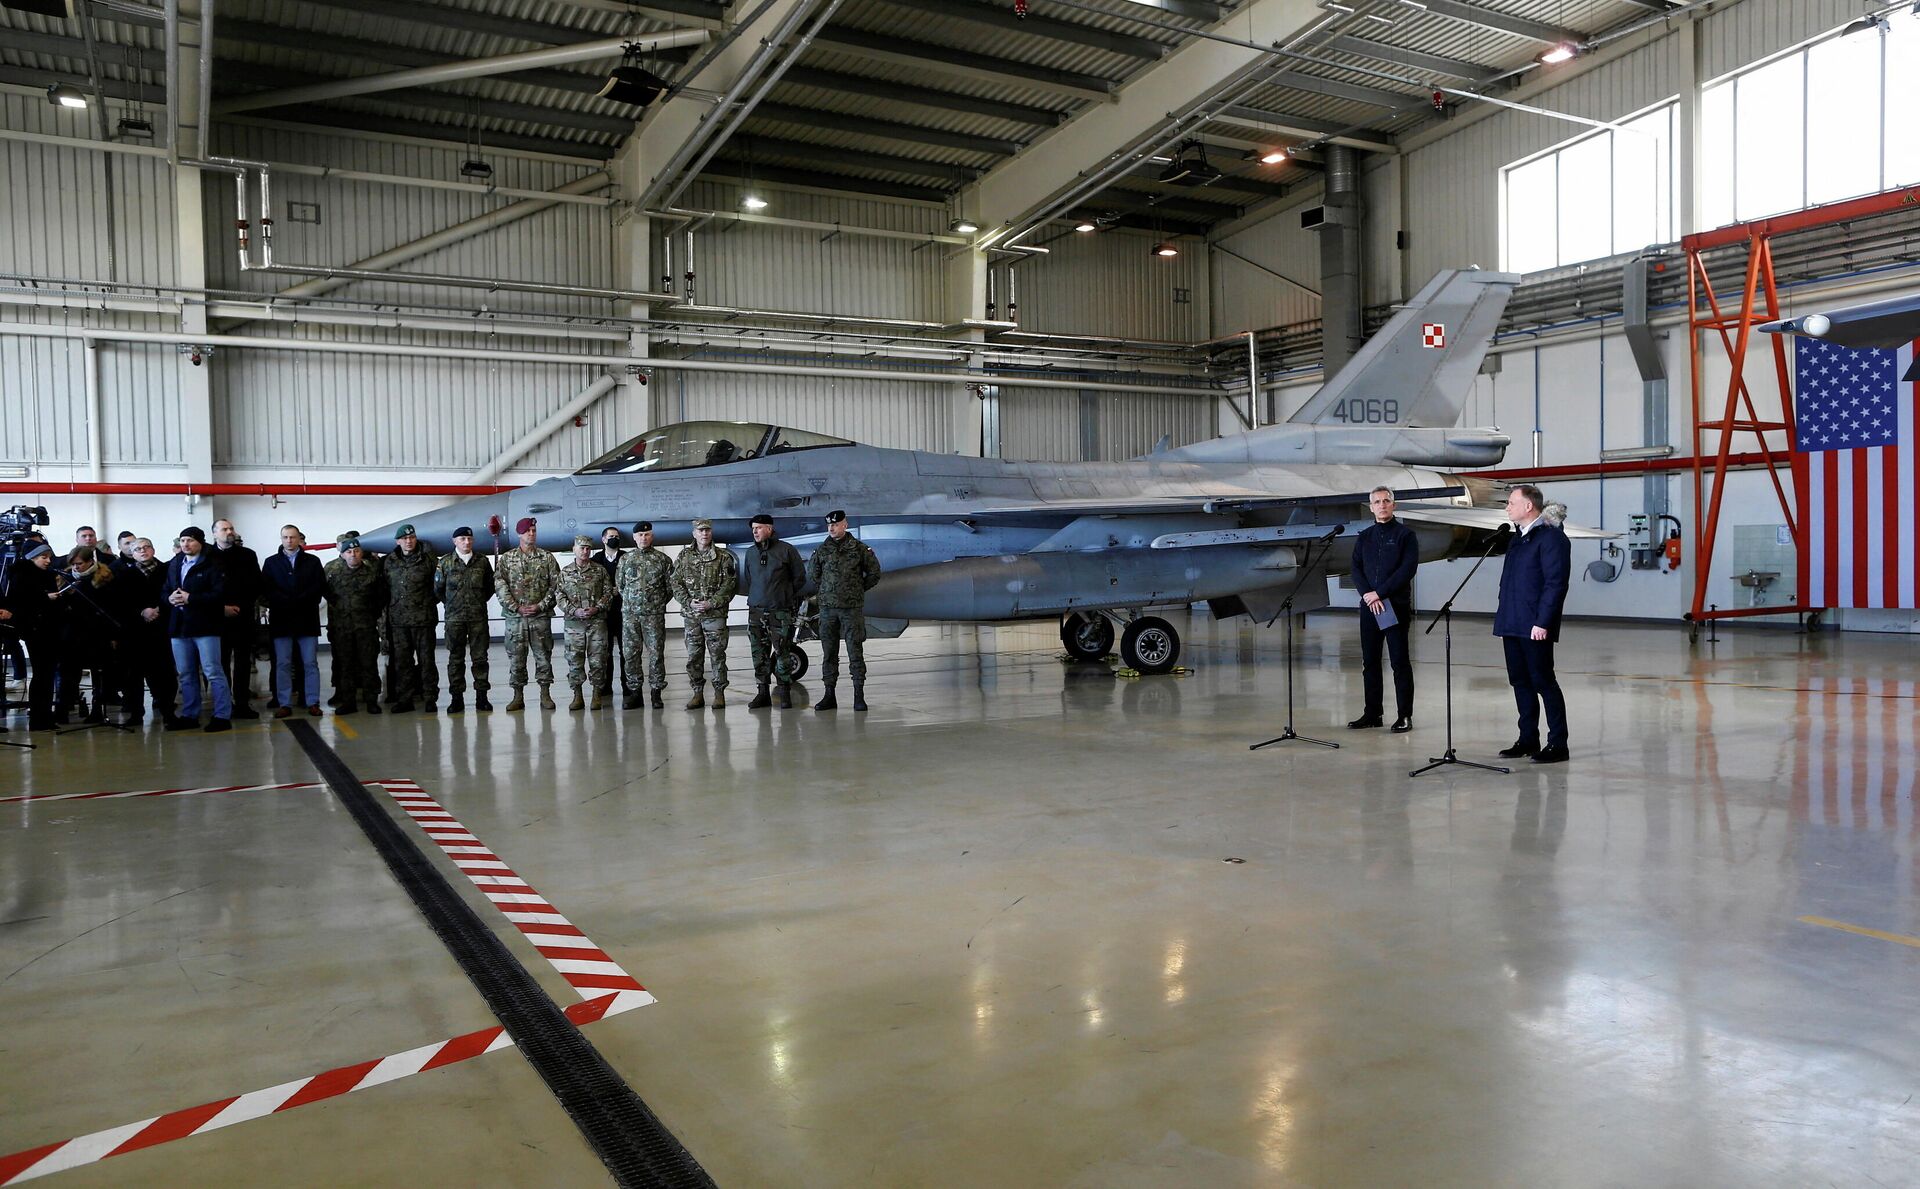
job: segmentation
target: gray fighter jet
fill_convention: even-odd
[[[1400,500],[1397,514],[1416,528],[1424,561],[1475,547],[1502,524],[1501,492],[1443,468],[1496,466],[1510,441],[1499,430],[1454,427],[1517,276],[1462,269],[1438,274],[1288,422],[1118,462],[1026,463],[873,447],[802,430],[756,423],[687,422],[652,429],[571,475],[409,517],[423,539],[446,549],[452,528],[466,523],[511,549],[513,522],[533,514],[542,546],[563,551],[575,537],[650,519],[661,544],[687,543],[691,517],[711,518],[720,541],[745,541],[752,514],[772,513],[786,538],[806,554],[824,536],[826,512],[840,507],[887,571],[866,604],[872,634],[896,634],[911,620],[994,621],[1058,617],[1067,650],[1083,659],[1103,656],[1119,631],[1121,659],[1144,673],[1173,669],[1181,648],[1174,626],[1146,610],[1206,601],[1216,615],[1271,616],[1306,565],[1330,556],[1329,573],[1343,573],[1351,550],[1317,545],[1371,523],[1365,504],[1371,487],[1389,485]],[[1308,582],[1296,610],[1326,605],[1325,582]],[[376,551],[391,549],[391,525],[361,536]]]

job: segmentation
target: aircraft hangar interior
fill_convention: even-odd
[[[71,1186],[1920,1186],[1920,458],[1920,4],[1910,0],[0,0],[0,1182]]]

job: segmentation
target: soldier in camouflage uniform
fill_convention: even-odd
[[[446,637],[448,656],[447,688],[450,694],[448,714],[463,714],[466,683],[466,659],[470,653],[477,710],[484,712],[493,709],[488,697],[490,635],[486,607],[496,588],[493,571],[486,559],[473,551],[473,530],[463,525],[453,533],[454,552],[438,560],[434,576],[434,595],[446,608]]]
[[[604,706],[600,680],[605,674],[608,653],[606,611],[615,594],[604,568],[593,559],[595,541],[581,534],[574,539],[573,561],[561,570],[557,588],[557,606],[564,619],[564,637],[572,699],[568,709],[576,713],[584,709],[583,682],[590,683],[593,693],[592,709],[598,710]]]
[[[795,547],[776,538],[772,516],[762,513],[752,517],[753,543],[742,551],[739,588],[747,597],[749,642],[758,690],[747,709],[773,707],[792,709],[790,693],[797,617],[806,580],[805,565]],[[770,683],[777,686],[770,695]]]
[[[652,523],[643,520],[632,526],[636,548],[621,558],[616,577],[616,588],[621,610],[621,634],[624,671],[632,687],[623,704],[623,710],[640,707],[641,656],[644,649],[644,674],[650,690],[651,707],[658,709],[663,705],[661,693],[666,684],[664,665],[664,613],[673,592],[673,561],[663,552],[653,547]]]
[[[835,690],[839,669],[840,641],[846,640],[856,713],[866,711],[864,643],[866,636],[864,608],[865,594],[879,582],[882,570],[873,549],[848,533],[845,512],[836,509],[827,513],[828,538],[818,545],[808,561],[808,574],[820,609],[818,630],[823,650],[822,675],[824,693],[813,709],[820,711],[837,709]]]
[[[728,683],[725,652],[728,638],[727,610],[738,588],[735,557],[723,546],[713,543],[711,520],[699,519],[692,521],[693,545],[683,549],[675,560],[672,573],[673,594],[682,607],[688,674],[693,693],[685,708],[692,711],[704,707],[705,662],[710,657],[714,671],[714,710],[725,707],[724,691]]]
[[[328,635],[332,657],[333,680],[339,700],[337,714],[355,713],[358,699],[365,696],[369,713],[381,713],[376,622],[389,597],[383,568],[377,560],[366,555],[356,534],[343,534],[336,539],[340,555],[324,566],[325,594],[328,610]]]
[[[503,611],[513,696],[505,710],[512,713],[524,709],[523,688],[527,679],[527,658],[531,651],[542,709],[556,709],[549,690],[553,679],[551,657],[553,643],[550,620],[554,608],[560,569],[554,557],[537,546],[537,521],[531,516],[517,521],[518,549],[500,558],[496,570],[496,585]]]
[[[435,628],[438,618],[435,596],[437,557],[432,547],[419,542],[412,524],[402,524],[396,535],[396,548],[384,561],[389,589],[388,617],[389,675],[392,680],[395,713],[411,712],[417,699],[422,710],[433,711],[438,698],[439,675],[435,650]]]

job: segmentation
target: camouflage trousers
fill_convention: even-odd
[[[389,675],[392,680],[392,692],[396,701],[438,700],[440,679],[435,650],[435,630],[433,626],[395,626],[389,625]]]
[[[841,641],[846,642],[851,680],[857,685],[864,683],[867,672],[864,656],[864,644],[867,634],[863,609],[822,606],[819,615],[818,632],[823,652],[821,679],[830,688],[838,678]]]
[[[474,688],[482,694],[489,689],[489,658],[490,634],[486,620],[450,619],[446,623],[446,639],[448,654],[446,687],[450,695],[461,698],[467,688],[466,665],[470,655]]]
[[[690,614],[683,615],[683,631],[687,652],[686,671],[691,684],[697,691],[706,681],[706,661],[711,658],[714,673],[713,683],[716,690],[726,689],[728,682],[726,652],[729,633],[726,617],[723,611],[706,617]]]
[[[605,678],[609,637],[605,617],[603,613],[586,620],[567,618],[564,624],[564,642],[570,687],[578,691],[584,684],[598,693]]]
[[[516,688],[526,685],[528,655],[532,654],[535,679],[544,686],[554,681],[551,659],[553,643],[550,621],[544,616],[532,618],[510,616],[505,619],[506,644],[509,661],[509,684]]]
[[[794,640],[796,629],[796,611],[789,609],[764,609],[748,609],[748,626],[749,641],[756,682],[764,685],[775,679],[781,687],[790,684],[792,679]]]
[[[647,687],[653,690],[665,689],[666,683],[664,660],[664,609],[649,612],[640,608],[624,610],[621,628],[622,657],[624,681],[628,688],[639,689],[643,672]]]
[[[373,622],[334,621],[328,625],[328,637],[331,648],[333,686],[342,704],[358,702],[363,697],[370,701],[378,699],[382,687],[378,664],[379,650],[378,636]]]

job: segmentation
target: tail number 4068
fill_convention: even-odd
[[[1400,420],[1399,401],[1391,398],[1362,398],[1356,397],[1334,404],[1330,413],[1334,420],[1352,424],[1398,424]]]

